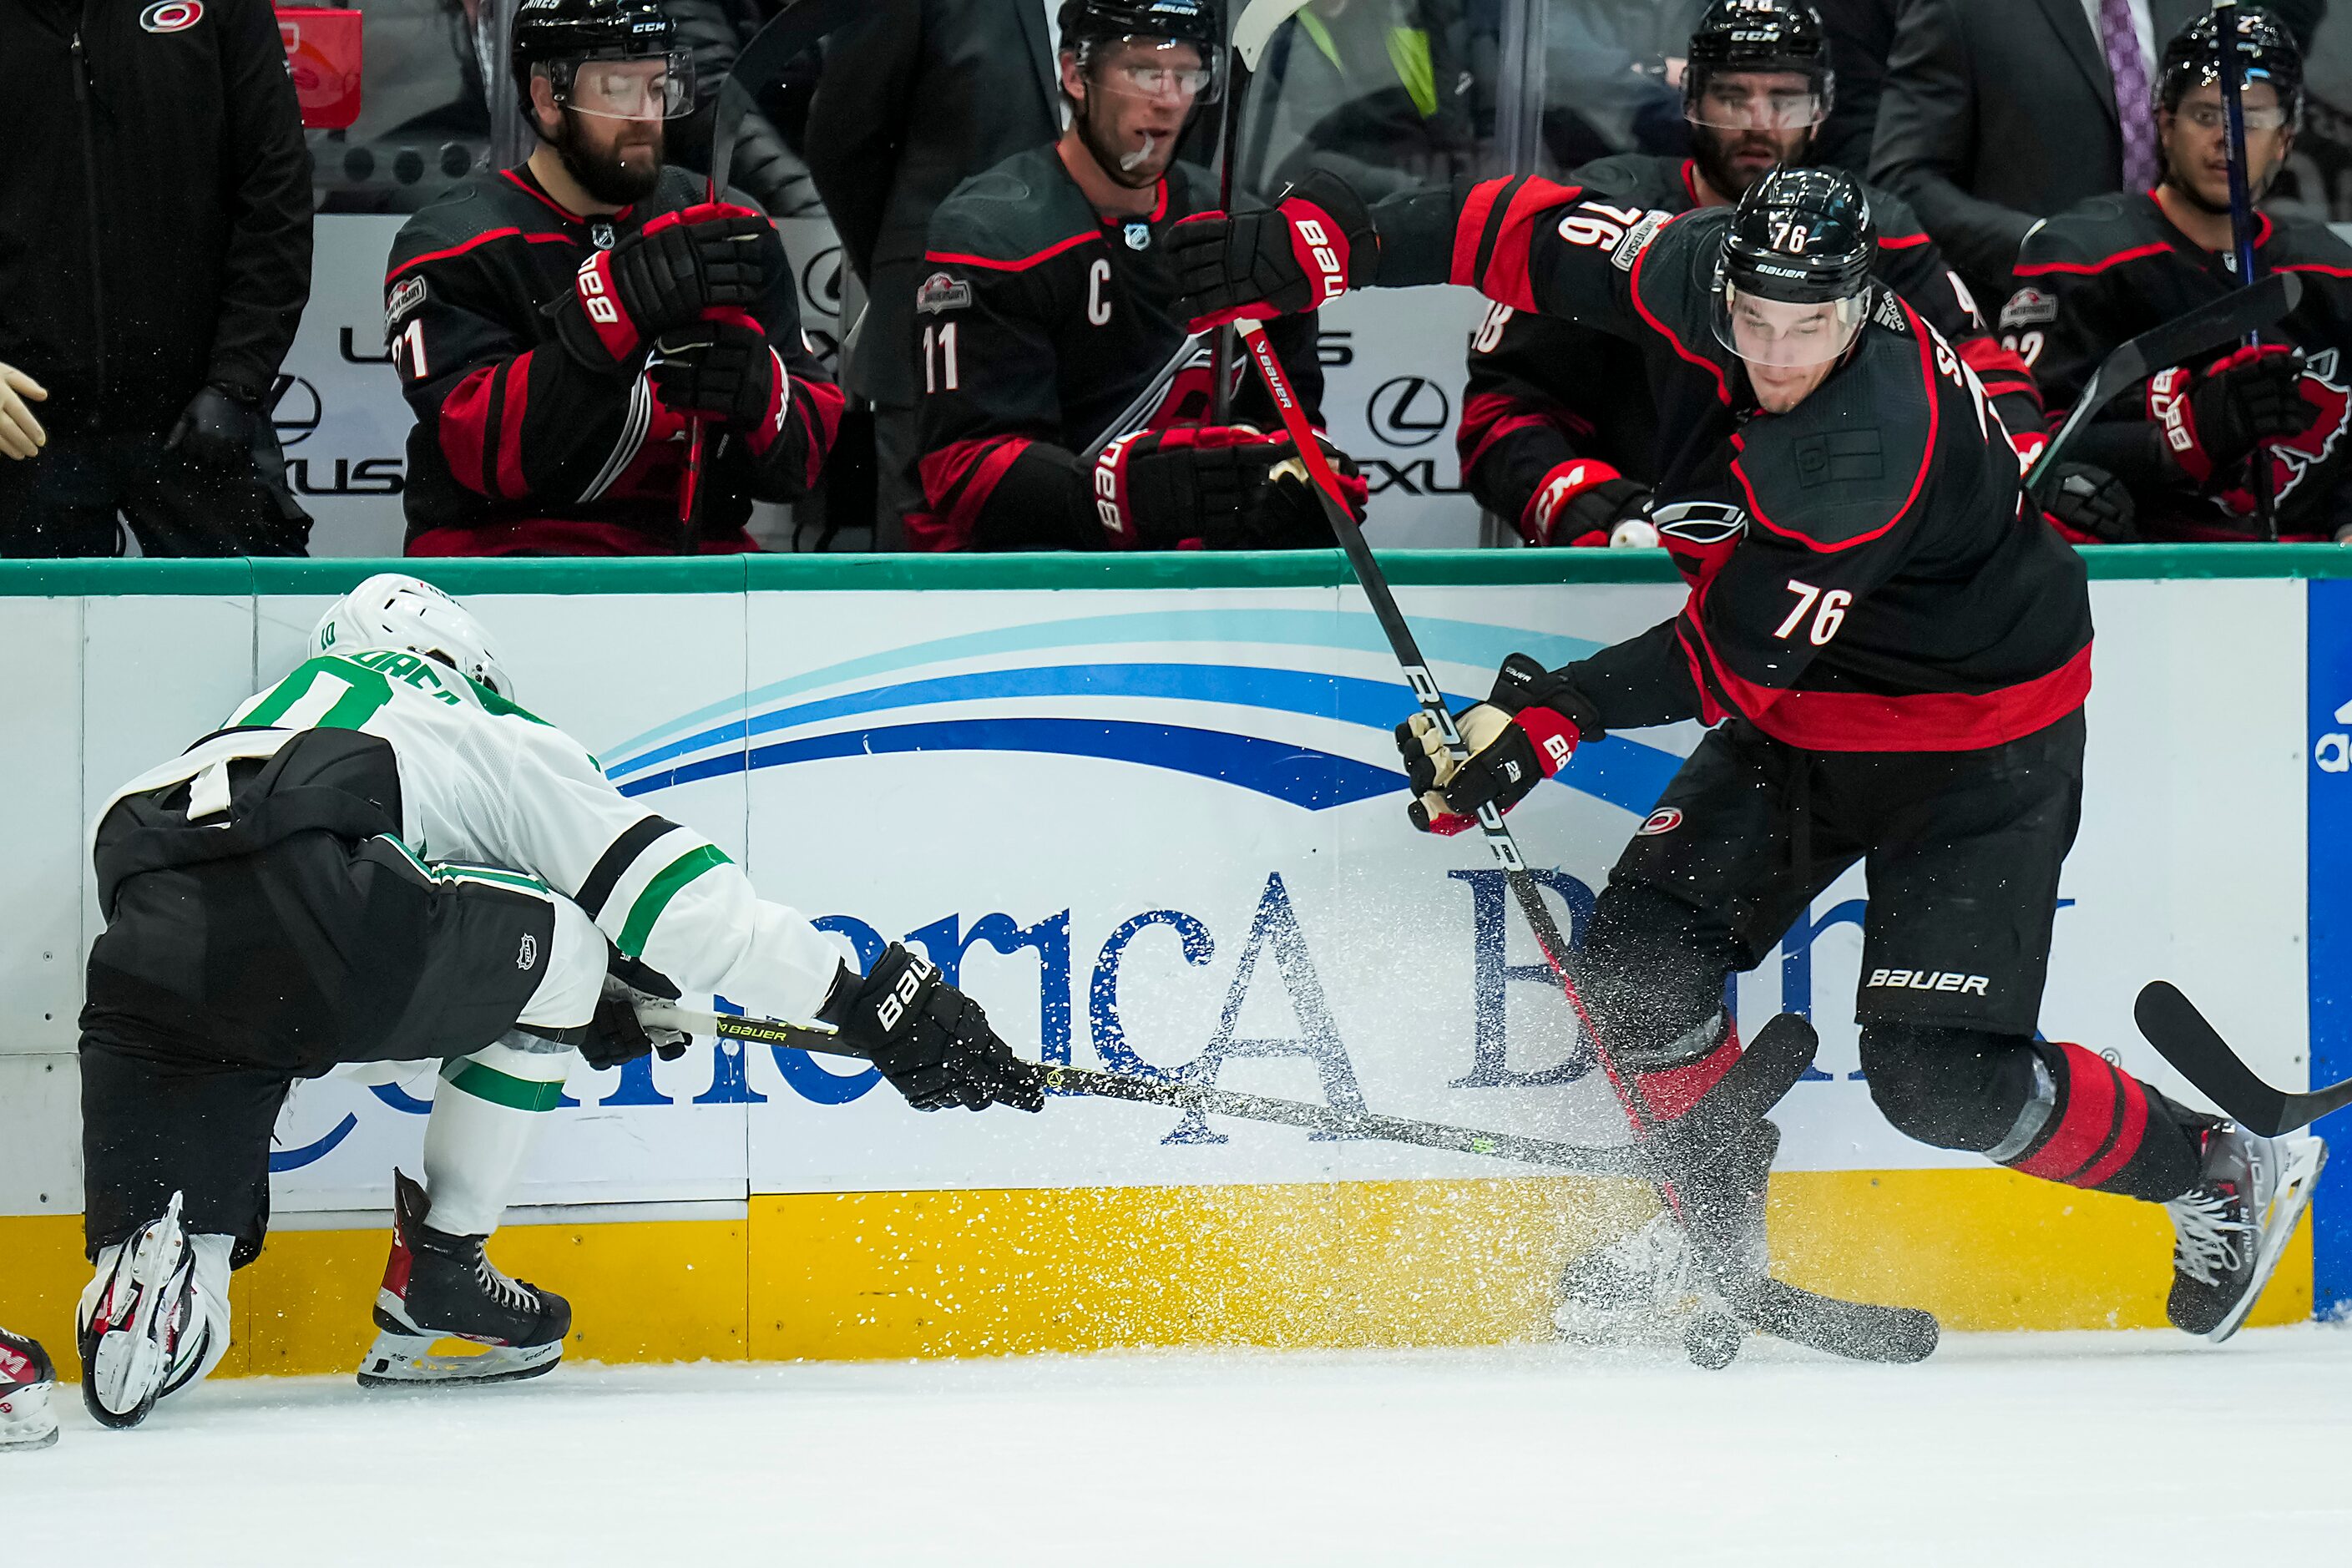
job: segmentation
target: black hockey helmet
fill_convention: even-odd
[[[1197,94],[1202,102],[1215,98],[1222,77],[1224,33],[1221,18],[1211,0],[1064,0],[1057,16],[1063,47],[1076,53],[1082,73],[1089,68],[1092,55],[1104,44],[1133,40],[1164,46],[1190,45],[1198,51],[1203,77]]]
[[[1809,0],[1713,0],[1691,37],[1684,81],[1686,112],[1700,124],[1714,123],[1704,114],[1706,87],[1719,74],[1740,72],[1801,73],[1807,78],[1814,102],[1808,106],[1789,105],[1789,113],[1809,116],[1788,124],[1817,124],[1827,115],[1833,100],[1834,80],[1823,24]]]
[[[2227,10],[2234,13],[2236,50],[2242,83],[2267,82],[2274,88],[2290,128],[2299,123],[2304,94],[2304,68],[2301,51],[2291,33],[2268,10],[2240,3],[2231,7],[2200,12],[2168,42],[2163,52],[2156,89],[2158,108],[2172,113],[2190,89],[2219,79],[2219,19]]]
[[[1745,194],[1726,226],[1713,285],[1717,341],[1749,362],[1782,365],[1814,364],[1843,353],[1861,330],[1871,299],[1870,279],[1877,253],[1877,237],[1866,197],[1853,178],[1832,167],[1780,168],[1766,175]]]
[[[612,95],[632,90],[617,81],[606,91],[576,91],[579,67],[588,61],[663,59],[667,68],[655,79],[635,72],[635,92],[647,94],[646,79],[659,82],[661,118],[676,118],[690,112],[694,105],[692,56],[677,39],[674,22],[656,0],[521,0],[512,23],[509,62],[526,119],[530,118],[530,80],[535,74],[547,76],[558,102],[588,113],[651,119],[651,114],[621,103]]]

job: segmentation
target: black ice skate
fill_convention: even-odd
[[[212,1330],[196,1300],[194,1253],[182,1220],[182,1194],[174,1193],[164,1214],[115,1250],[109,1272],[86,1291],[76,1333],[84,1402],[92,1417],[106,1427],[131,1427],[145,1420],[158,1399],[192,1381],[205,1363]]]
[[[487,1258],[483,1237],[455,1236],[425,1224],[430,1203],[421,1185],[395,1171],[394,1237],[373,1316],[380,1331],[357,1376],[365,1387],[509,1381],[541,1375],[559,1362],[572,1311],[565,1299],[504,1275]],[[488,1347],[476,1354],[434,1354],[434,1342],[454,1337]]]
[[[2175,1326],[2219,1343],[2236,1332],[2260,1296],[2306,1206],[2327,1152],[2324,1142],[2308,1134],[2264,1140],[2226,1122],[2206,1132],[2201,1180],[2193,1191],[2167,1204],[2176,1231],[2175,1276],[2168,1304],[2168,1317]]]
[[[56,1442],[59,1426],[50,1402],[55,1384],[54,1365],[39,1342],[0,1329],[0,1451],[43,1448]]]

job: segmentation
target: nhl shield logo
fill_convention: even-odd
[[[1142,251],[1150,247],[1151,237],[1149,223],[1141,221],[1130,221],[1124,226],[1124,241],[1130,250]]]

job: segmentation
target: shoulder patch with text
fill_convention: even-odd
[[[969,282],[944,272],[937,272],[929,277],[919,286],[916,295],[916,310],[921,313],[942,314],[950,310],[966,307],[971,302],[971,289]]]

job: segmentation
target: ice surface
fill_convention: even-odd
[[[2217,1350],[2167,1333],[1958,1337],[1917,1368],[1853,1366],[1756,1342],[1727,1373],[1689,1369],[1670,1351],[1514,1350],[1338,1354],[1184,1353],[952,1363],[561,1368],[541,1382],[452,1393],[363,1394],[347,1379],[228,1380],[176,1397],[132,1434],[96,1429],[66,1389],[67,1431],[53,1449],[0,1457],[0,1559],[9,1563],[767,1564],[2093,1564],[2222,1559],[2352,1562],[2352,1331],[2306,1327],[2249,1332]]]

